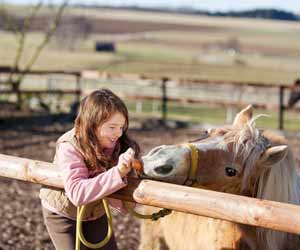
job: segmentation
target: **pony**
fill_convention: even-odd
[[[189,174],[191,166],[191,150],[185,144],[175,145],[164,145],[156,147],[143,157],[144,173],[147,178],[159,180],[182,185],[192,185],[196,187],[246,196],[295,204],[300,204],[300,179],[295,166],[292,153],[285,138],[272,132],[259,129],[254,125],[259,116],[252,118],[253,110],[251,104],[237,114],[232,125],[208,130],[198,139],[192,142],[198,153],[198,161],[192,181]],[[293,234],[216,219],[173,211],[170,215],[155,222],[143,221],[141,225],[141,237],[140,250],[295,250],[300,249],[300,235]],[[144,207],[144,212],[152,212],[153,207]]]

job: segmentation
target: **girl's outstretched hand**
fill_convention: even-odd
[[[132,161],[133,163],[135,153],[133,149],[132,148],[128,148],[127,151],[126,151],[119,156],[119,158],[117,166],[119,172],[122,177],[126,176],[130,171],[131,169]]]

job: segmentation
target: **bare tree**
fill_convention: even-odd
[[[22,107],[22,99],[20,91],[20,86],[24,78],[32,68],[34,64],[37,60],[40,54],[45,47],[49,42],[58,27],[60,21],[64,11],[68,4],[68,0],[66,0],[59,6],[57,11],[54,16],[48,29],[44,31],[44,35],[42,41],[37,46],[28,61],[21,67],[21,58],[24,53],[25,49],[25,40],[33,20],[37,15],[39,11],[43,5],[43,0],[34,5],[30,13],[24,18],[22,22],[12,17],[5,8],[4,3],[1,4],[0,13],[3,21],[4,19],[5,28],[13,32],[15,35],[17,43],[17,48],[12,68],[7,81],[11,86],[12,90],[17,94],[17,107],[20,108]]]
[[[55,43],[61,48],[64,48],[73,51],[80,43],[88,38],[91,32],[91,28],[92,28],[90,23],[89,20],[84,17],[66,17],[62,18],[61,22],[58,28],[55,33],[54,38]]]

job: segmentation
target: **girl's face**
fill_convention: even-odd
[[[119,112],[116,112],[105,122],[97,129],[97,136],[100,143],[103,148],[114,148],[119,138],[122,136],[125,125],[126,120],[123,114]]]

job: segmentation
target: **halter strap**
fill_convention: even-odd
[[[192,186],[196,180],[196,176],[197,170],[198,165],[199,153],[195,145],[191,143],[189,143],[185,145],[190,149],[191,153],[191,165],[189,171],[189,175],[187,181],[192,181]]]

